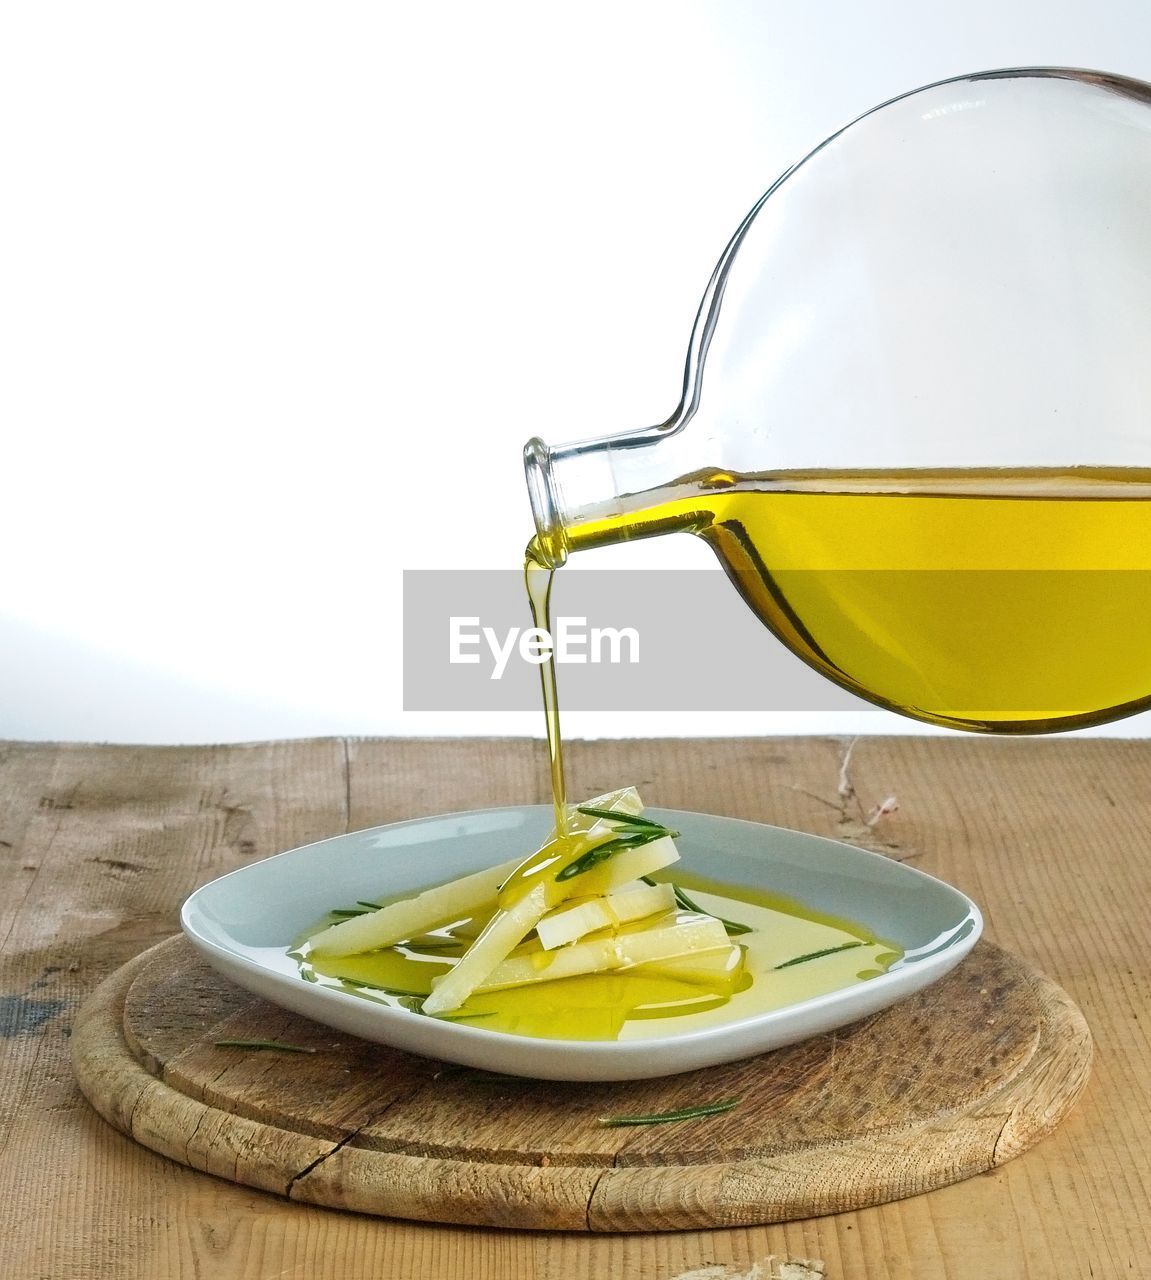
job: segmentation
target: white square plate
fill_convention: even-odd
[[[184,904],[180,920],[185,933],[211,964],[241,986],[288,1009],[351,1034],[416,1053],[497,1072],[561,1080],[623,1080],[668,1075],[764,1052],[860,1019],[890,1005],[943,976],[971,950],[983,929],[980,911],[963,893],[913,868],[860,848],[803,833],[724,817],[656,809],[650,815],[682,832],[677,842],[685,871],[729,886],[765,890],[795,898],[817,911],[861,922],[877,936],[898,945],[905,954],[885,974],[782,1008],[709,1027],[637,1041],[555,1040],[507,1034],[396,1009],[302,979],[288,950],[291,943],[338,903],[407,894],[534,850],[551,830],[551,807],[525,806],[449,814],[360,831],[299,848],[237,870],[196,890]]]

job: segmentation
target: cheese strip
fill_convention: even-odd
[[[605,895],[588,898],[550,912],[537,924],[536,930],[543,948],[550,950],[571,943],[590,933],[672,910],[675,906],[674,890],[667,884],[650,885],[641,881],[632,881]]]
[[[670,916],[668,924],[609,937],[587,940],[553,951],[510,957],[497,966],[479,988],[484,992],[598,972],[618,970],[692,955],[697,952],[713,952],[720,948],[732,949],[722,924],[711,916],[692,915]]]
[[[378,910],[337,923],[319,932],[308,940],[312,950],[321,955],[343,956],[381,948],[470,916],[494,912],[497,889],[523,859],[516,858],[501,864],[424,891],[415,896],[388,905]]]
[[[743,973],[744,955],[741,947],[725,939],[725,944],[713,950],[697,952],[684,956],[667,958],[639,966],[635,970],[637,974],[649,973],[716,988],[723,986],[732,988]]]
[[[640,879],[679,860],[680,855],[671,837],[664,837],[638,848],[624,850],[590,869],[563,882],[567,897],[603,895],[623,886],[627,882]]]

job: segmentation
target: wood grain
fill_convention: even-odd
[[[959,885],[983,906],[991,939],[1035,965],[1068,991],[1087,1018],[1097,1046],[1091,1081],[1079,1105],[1047,1140],[983,1176],[886,1205],[774,1225],[673,1233],[575,1234],[438,1226],[333,1212],[198,1174],[116,1133],[83,1102],[68,1066],[68,1034],[77,1010],[105,975],[175,931],[179,902],[196,886],[255,857],[354,828],[443,810],[546,799],[546,764],[539,743],[512,740],[324,741],[187,749],[0,744],[0,862],[7,891],[0,901],[5,1020],[0,1045],[0,1132],[5,1143],[0,1185],[9,1214],[0,1241],[0,1273],[15,1280],[169,1280],[204,1277],[244,1280],[437,1280],[456,1275],[496,1280],[679,1280],[692,1272],[743,1277],[770,1257],[821,1259],[831,1280],[1010,1280],[1151,1275],[1151,956],[1145,923],[1151,916],[1151,742],[1115,740],[999,740],[943,737],[861,740],[852,754],[848,796],[838,786],[847,742],[828,738],[573,743],[570,755],[573,793],[593,794],[623,778],[642,784],[652,803],[762,820],[866,843]],[[875,804],[894,792],[900,811],[870,830],[864,821]]]
[[[436,1221],[549,1230],[641,1231],[758,1224],[858,1208],[921,1193],[988,1170],[1026,1150],[1058,1125],[1086,1084],[1092,1044],[1082,1017],[1064,992],[992,944],[982,943],[959,969],[912,998],[855,1025],[752,1059],[651,1081],[584,1085],[512,1080],[443,1064],[347,1036],[242,993],[177,936],[150,950],[107,980],[80,1012],[72,1039],[73,1065],[85,1095],[105,1118],[144,1145],[198,1169],[315,1204]],[[661,1113],[720,1097],[741,1099],[735,1110],[693,1122],[640,1128],[601,1126],[600,1116]],[[277,1041],[312,1051],[304,1054],[246,1051],[219,1042],[238,1038]]]

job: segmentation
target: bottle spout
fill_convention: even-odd
[[[587,545],[574,538],[588,521],[599,521],[621,515],[643,503],[649,494],[675,478],[682,451],[673,447],[672,440],[679,441],[679,424],[666,423],[659,426],[602,438],[552,446],[535,437],[524,448],[525,475],[537,534],[533,551],[550,568],[562,567],[574,546]]]
[[[553,463],[553,451],[541,438],[535,436],[525,444],[523,456],[526,480],[536,532],[535,544],[533,550],[546,567],[554,569],[565,564],[568,553],[568,545]]]

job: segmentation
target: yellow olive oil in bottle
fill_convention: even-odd
[[[1151,647],[1146,638],[1151,609],[1151,470],[1128,468],[853,472],[787,472],[756,476],[704,471],[652,492],[624,495],[609,516],[588,515],[564,530],[568,551],[682,530],[709,542],[744,599],[772,632],[810,665],[841,685],[881,705],[925,721],[978,731],[1012,733],[1067,729],[1114,719],[1151,703]]]

